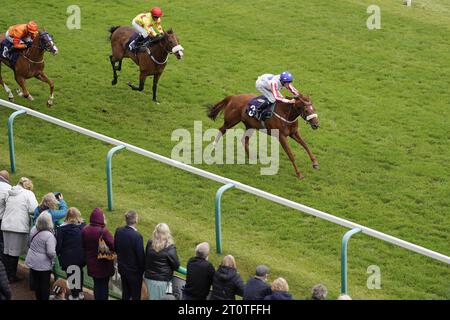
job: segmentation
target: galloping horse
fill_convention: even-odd
[[[279,131],[278,139],[293,165],[298,178],[303,179],[304,177],[296,165],[294,156],[289,146],[287,137],[290,137],[303,146],[308,154],[313,164],[313,169],[319,169],[319,163],[306,143],[301,137],[298,130],[298,121],[297,119],[300,115],[314,130],[320,126],[312,102],[309,97],[301,95],[294,97],[296,101],[294,104],[290,104],[277,101],[274,111],[274,115],[269,119],[263,122],[257,120],[247,115],[246,108],[249,102],[257,96],[250,94],[241,94],[243,95],[229,96],[214,105],[209,105],[207,114],[210,119],[215,120],[220,112],[224,111],[224,124],[220,129],[214,143],[216,144],[220,137],[226,133],[226,130],[231,128],[241,122],[243,122],[247,130],[252,129],[267,129],[267,133],[271,135],[271,130],[278,129]],[[249,143],[251,133],[244,136],[242,140],[247,156],[249,153]]]
[[[112,54],[110,60],[113,71],[113,76],[112,85],[117,85],[117,71],[121,71],[122,63],[123,58],[130,58],[140,67],[139,88],[128,81],[128,85],[134,90],[143,91],[146,76],[153,75],[153,101],[157,103],[157,85],[167,63],[169,53],[174,53],[179,60],[183,57],[183,48],[179,44],[178,37],[171,29],[164,33],[162,37],[156,39],[147,47],[145,51],[134,53],[126,48],[126,44],[135,31],[133,28],[124,26],[115,26],[110,28],[109,32],[111,33],[110,37],[112,49]],[[115,65],[118,61],[118,66]]]
[[[14,66],[6,59],[0,55],[0,85],[2,85],[8,95],[10,101],[14,101],[14,96],[9,87],[4,82],[1,75],[1,63],[5,64],[14,71],[16,83],[18,83],[22,90],[17,90],[18,94],[31,101],[35,100],[34,99],[26,88],[25,83],[26,79],[34,77],[48,84],[50,88],[50,96],[46,104],[50,107],[53,105],[54,93],[54,81],[50,80],[44,72],[44,52],[47,51],[55,55],[58,53],[58,49],[54,43],[52,36],[48,32],[44,31],[38,34],[33,41],[31,47],[21,52]],[[4,35],[0,34],[0,42],[4,40]]]

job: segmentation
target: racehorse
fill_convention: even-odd
[[[11,68],[14,72],[16,82],[18,83],[22,90],[17,90],[18,94],[31,101],[35,100],[34,99],[26,88],[25,81],[33,77],[48,84],[50,88],[50,96],[46,104],[50,107],[53,105],[54,95],[54,81],[50,80],[44,72],[45,63],[44,62],[44,52],[47,51],[55,55],[58,53],[58,49],[55,44],[51,35],[44,30],[38,34],[33,41],[31,46],[27,49],[20,52],[15,65],[12,65],[10,61],[0,55],[0,85],[2,85],[8,95],[8,99],[13,102],[14,96],[11,90],[4,82],[1,75],[1,65],[2,63]],[[4,40],[4,34],[0,34],[0,42]]]
[[[109,29],[112,51],[112,55],[110,55],[110,60],[113,71],[113,76],[112,85],[116,85],[118,76],[116,71],[121,71],[123,58],[129,58],[133,60],[135,64],[140,67],[139,85],[138,87],[129,82],[128,85],[134,90],[143,91],[145,82],[147,76],[153,75],[153,102],[159,103],[157,99],[157,88],[158,82],[166,66],[168,60],[169,54],[174,53],[179,60],[183,57],[183,48],[179,43],[178,37],[171,29],[166,32],[160,37],[152,41],[143,51],[132,52],[125,46],[132,35],[136,32],[133,28],[125,26],[114,26]]]
[[[267,120],[262,122],[248,115],[246,109],[249,102],[257,96],[250,94],[241,94],[243,95],[228,96],[221,101],[214,105],[208,105],[207,110],[208,117],[215,121],[220,112],[224,111],[224,123],[215,139],[214,144],[226,133],[226,130],[231,128],[241,122],[243,122],[247,130],[252,129],[267,129],[267,133],[271,135],[271,130],[278,129],[278,139],[293,165],[298,178],[303,179],[304,177],[296,165],[294,156],[289,146],[287,137],[290,137],[303,146],[311,159],[314,169],[319,169],[319,163],[306,143],[299,134],[298,127],[298,117],[302,117],[314,129],[319,128],[319,122],[310,97],[300,95],[293,98],[296,100],[294,104],[277,101],[274,111],[273,116]],[[249,134],[244,135],[242,139],[247,156],[249,155],[249,140],[253,130],[249,130]]]

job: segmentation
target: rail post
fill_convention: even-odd
[[[110,149],[107,155],[106,167],[107,183],[107,188],[108,206],[108,210],[111,211],[113,210],[113,202],[112,181],[112,158],[114,154],[115,153],[127,147],[120,145]]]
[[[22,110],[19,110],[14,112],[9,116],[8,121],[8,133],[9,149],[10,157],[11,173],[15,173],[16,169],[15,160],[14,139],[14,134],[13,129],[14,119],[18,116],[22,114],[26,114],[26,111]]]
[[[216,241],[216,250],[218,254],[222,254],[222,245],[221,224],[221,198],[223,193],[227,190],[235,187],[235,185],[231,183],[227,183],[229,184],[224,185],[218,189],[216,193],[215,200],[215,219]]]
[[[362,231],[362,229],[360,228],[354,228],[345,233],[342,239],[341,254],[341,294],[347,294],[348,289],[347,282],[347,254],[348,242],[353,235]]]

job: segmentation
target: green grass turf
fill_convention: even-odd
[[[66,9],[73,1],[23,1],[20,10],[11,2],[2,4],[1,28],[33,18],[54,35],[61,54],[55,57],[46,56],[46,72],[56,83],[55,107],[49,109],[44,105],[49,94],[46,86],[33,79],[27,83],[36,100],[32,103],[16,97],[17,103],[169,157],[175,142],[170,141],[173,129],[186,128],[192,132],[194,120],[202,120],[204,129],[220,127],[205,116],[204,103],[215,103],[231,93],[255,92],[254,81],[259,74],[289,70],[296,76],[295,84],[302,91],[311,94],[321,122],[321,129],[313,131],[302,123],[300,131],[320,161],[321,171],[314,171],[305,152],[291,141],[297,162],[307,179],[298,181],[285,154],[280,150],[281,166],[276,176],[259,176],[260,165],[203,165],[199,167],[449,255],[450,206],[449,177],[450,142],[449,127],[450,22],[448,1],[413,1],[413,8],[406,8],[401,1],[375,1],[380,6],[382,29],[370,31],[366,28],[367,8],[373,1],[284,1],[153,1],[76,1],[81,8],[81,30],[68,30]],[[346,229],[232,189],[225,194],[223,200],[223,228],[224,254],[233,254],[245,279],[259,263],[270,265],[272,280],[279,276],[285,276],[296,299],[307,299],[314,284],[323,283],[329,288],[329,299],[337,298],[340,288],[340,240]],[[186,263],[198,241],[208,241],[214,245],[214,194],[221,185],[122,150],[113,158],[115,211],[107,215],[109,227],[113,229],[123,223],[123,213],[130,208],[140,212],[139,229],[147,240],[157,222],[166,221],[172,229],[182,263]],[[95,206],[106,207],[105,157],[110,146],[33,118],[17,117],[15,128],[17,172],[13,177],[14,183],[22,176],[32,177],[39,200],[48,191],[62,191],[70,205],[79,207],[86,218]],[[450,299],[450,266],[363,235],[356,235],[349,245],[349,294],[356,299]],[[151,77],[144,93],[133,92],[125,84],[130,80],[137,84],[138,70],[130,61],[125,61],[116,87],[111,87],[110,49],[107,30],[110,25],[128,25],[134,16],[147,9],[149,5],[160,5],[167,12],[162,25],[173,27],[185,49],[185,59],[179,62],[172,56],[158,86],[161,105],[151,104]],[[370,264],[381,267],[381,290],[369,290],[366,285]],[[6,124],[0,142],[0,167],[8,167]],[[11,72],[3,67],[4,77],[11,88],[16,86]],[[11,111],[0,108],[0,119],[4,125]],[[222,258],[213,253],[210,260],[217,266]]]

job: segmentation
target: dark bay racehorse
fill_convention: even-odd
[[[247,130],[252,129],[266,129],[269,135],[272,129],[279,129],[278,139],[293,165],[298,178],[302,179],[303,177],[296,164],[294,156],[289,146],[287,137],[290,137],[304,147],[310,158],[313,164],[313,168],[319,169],[318,161],[306,143],[301,137],[298,130],[298,117],[302,117],[314,130],[320,126],[312,102],[309,97],[301,95],[295,98],[296,100],[295,104],[289,104],[281,102],[277,102],[274,110],[274,115],[269,119],[263,122],[248,116],[246,110],[247,104],[256,96],[252,94],[241,94],[243,95],[229,96],[216,104],[208,106],[208,117],[215,121],[220,112],[224,111],[224,123],[219,132],[214,143],[217,143],[221,136],[225,134],[227,129],[231,128],[241,122],[243,122]],[[243,136],[242,141],[244,145],[247,156],[249,153],[249,144],[250,134]]]
[[[25,81],[33,77],[48,84],[50,88],[50,96],[47,102],[48,107],[53,106],[54,94],[54,81],[50,80],[44,72],[44,52],[47,51],[55,55],[58,53],[58,49],[54,43],[52,36],[47,32],[43,31],[38,34],[33,41],[31,47],[20,52],[17,61],[13,67],[9,61],[0,55],[0,83],[7,93],[10,101],[14,101],[14,96],[11,90],[4,82],[1,75],[1,64],[3,63],[9,67],[14,71],[15,79],[21,88],[22,91],[18,90],[18,94],[31,101],[35,100],[34,99],[26,88]],[[0,34],[0,41],[4,41],[4,35]]]
[[[112,52],[110,59],[113,71],[113,76],[112,85],[117,84],[117,71],[121,71],[123,58],[131,58],[140,69],[139,83],[138,87],[129,82],[128,85],[134,90],[143,91],[146,77],[153,74],[153,101],[157,103],[157,88],[158,82],[166,66],[169,54],[174,53],[179,60],[183,57],[183,47],[179,44],[178,37],[171,29],[164,33],[163,36],[153,41],[144,51],[132,52],[126,48],[126,45],[132,35],[136,32],[133,28],[125,26],[115,26],[110,28]]]

